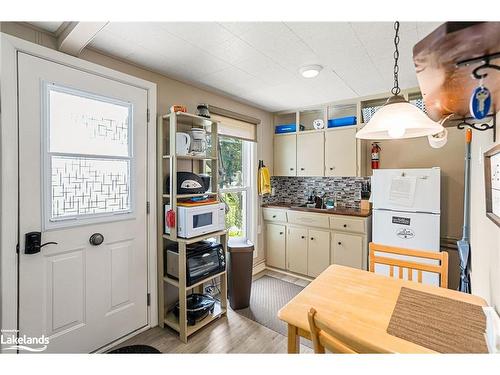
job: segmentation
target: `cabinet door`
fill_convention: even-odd
[[[293,272],[303,274],[307,274],[307,263],[308,257],[307,255],[308,251],[307,244],[308,246],[308,241],[307,237],[308,233],[307,229],[303,228],[288,227],[287,239],[288,238],[286,250],[287,250],[287,269]]]
[[[307,275],[313,277],[317,276],[329,266],[330,262],[330,231],[314,230],[310,229],[308,232],[308,259],[307,263],[308,269]]]
[[[273,171],[275,176],[296,176],[296,169],[297,147],[296,141],[298,137],[294,134],[287,135],[278,135],[274,136],[274,167]]]
[[[363,268],[363,236],[355,235],[351,234],[337,233],[334,232],[333,235],[331,248],[332,252],[331,256],[333,263],[345,266],[361,269]]]
[[[299,134],[297,137],[297,176],[324,176],[324,132],[312,132],[314,133]]]
[[[266,224],[266,264],[273,267],[284,269],[286,268],[286,236],[285,232],[286,228],[284,225],[272,224]]]
[[[356,140],[355,136],[356,132],[356,128],[350,128],[346,129],[338,129],[325,132],[325,176],[356,176],[356,155]]]

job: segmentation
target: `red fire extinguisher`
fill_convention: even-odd
[[[372,169],[379,169],[380,165],[380,154],[381,148],[377,142],[373,142],[375,143],[372,143],[371,156],[371,165]]]

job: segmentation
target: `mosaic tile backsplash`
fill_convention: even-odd
[[[275,191],[275,196],[263,196],[263,203],[277,203],[281,202],[302,204],[308,201],[308,197],[313,191],[318,195],[325,193],[325,197],[333,197],[340,207],[353,208],[359,208],[361,199],[361,186],[364,181],[370,181],[370,177],[291,177],[273,176],[271,179],[271,185]]]

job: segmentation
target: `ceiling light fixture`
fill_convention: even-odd
[[[305,78],[313,78],[319,75],[320,71],[324,68],[320,65],[307,65],[309,66],[305,66],[299,69],[300,74]]]
[[[417,137],[433,135],[442,132],[444,129],[441,124],[433,121],[422,111],[415,106],[411,104],[400,94],[401,90],[399,86],[398,78],[399,68],[398,64],[399,54],[398,45],[400,40],[399,35],[399,23],[397,20],[394,24],[395,33],[394,42],[395,49],[394,54],[394,86],[391,90],[392,95],[383,106],[376,112],[365,126],[357,132],[356,137],[362,139],[376,139],[374,140],[413,138]]]

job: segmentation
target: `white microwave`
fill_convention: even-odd
[[[222,202],[217,204],[204,205],[187,207],[182,206],[177,208],[177,216],[176,214],[178,236],[184,238],[190,238],[209,233],[226,229],[225,228],[225,206]],[[164,205],[164,223],[165,233],[170,234],[170,229],[167,225],[167,213],[170,209],[171,205]]]

